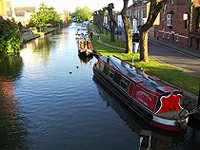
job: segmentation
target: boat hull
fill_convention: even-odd
[[[81,56],[93,56],[93,51],[91,50],[78,50],[78,55]]]
[[[138,115],[145,121],[149,124],[158,128],[161,129],[169,131],[174,131],[178,132],[183,131],[185,127],[188,122],[188,118],[180,120],[178,125],[177,120],[171,120],[163,118],[160,117],[151,112],[135,100],[134,100],[126,93],[121,89],[101,71],[94,65],[93,69],[94,75],[94,79],[95,79],[105,88],[114,94],[117,98],[117,100],[118,100],[127,106]]]

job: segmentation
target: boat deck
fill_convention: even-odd
[[[179,110],[175,110],[177,111],[171,111],[163,113],[162,113],[156,115],[159,116],[163,118],[169,119],[170,117],[172,119],[181,117],[186,115],[187,112],[185,111]]]

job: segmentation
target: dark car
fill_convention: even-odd
[[[138,42],[139,43],[140,36],[138,32],[134,32],[132,36],[132,42]]]

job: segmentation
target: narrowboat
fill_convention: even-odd
[[[88,35],[88,32],[86,27],[80,27],[82,28],[78,28],[76,34],[75,33],[75,38],[78,39],[85,37],[89,36]]]
[[[78,54],[82,56],[92,56],[93,52],[93,48],[91,40],[88,38],[83,38],[79,40],[78,43]]]
[[[151,125],[167,131],[179,132],[184,131],[188,123],[189,117],[189,112],[183,106],[183,91],[180,89],[148,73],[143,70],[132,65],[114,56],[98,56],[98,61],[94,64],[93,69],[94,75],[94,79],[98,80],[103,86],[114,94],[119,100],[125,104],[132,110],[136,113],[144,120]]]

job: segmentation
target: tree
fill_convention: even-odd
[[[128,4],[129,0],[122,0],[124,1],[124,5],[122,10],[121,13],[122,18],[124,25],[125,30],[126,44],[126,49],[125,53],[132,53],[132,30],[128,20],[127,10],[128,8]]]
[[[99,10],[98,10],[93,13],[93,20],[95,24],[95,26],[96,24],[98,28],[100,33],[103,33],[103,26],[104,20],[104,16],[106,12],[106,9],[104,8]]]
[[[138,27],[140,34],[140,44],[139,42],[140,50],[140,61],[142,61],[147,62],[148,60],[148,32],[151,27],[152,27],[154,22],[157,17],[157,16],[162,8],[163,5],[163,1],[159,0],[151,0],[150,5],[150,10],[148,16],[147,22],[143,25]]]
[[[56,8],[51,7],[47,7],[44,3],[41,3],[39,10],[39,11],[31,16],[30,23],[32,25],[40,28],[40,32],[42,27],[47,25],[48,24],[54,25],[55,24],[59,23],[61,19],[60,20],[60,16],[55,9]]]
[[[20,35],[19,30],[18,24],[16,23],[14,19],[10,20],[9,19],[5,20],[2,18],[0,18],[0,49],[0,54],[13,53],[19,53],[20,47],[23,41]]]
[[[48,24],[48,23],[52,25],[58,24],[59,23],[61,19],[59,14],[57,12],[54,7],[51,7],[47,8],[48,13],[47,11],[47,18],[48,18],[46,23]]]
[[[114,18],[113,13],[114,5],[115,4],[111,3],[107,5],[109,6],[106,7],[106,9],[108,12],[108,13],[110,20],[109,22],[110,26],[111,40],[111,42],[114,42],[115,40],[115,29],[117,26],[116,20]]]
[[[91,19],[92,15],[92,13],[88,7],[80,8],[82,7],[77,7],[75,11],[74,16],[75,16],[77,21],[86,21]]]

